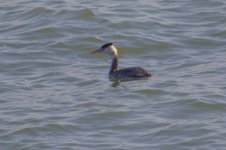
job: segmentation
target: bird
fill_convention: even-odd
[[[114,45],[113,43],[108,43],[101,46],[101,47],[96,50],[92,51],[91,54],[100,53],[104,53],[110,55],[112,59],[112,61],[109,72],[109,76],[110,78],[123,79],[133,79],[146,78],[151,77],[151,73],[144,69],[140,67],[132,67],[120,69],[119,68],[118,66],[119,62],[118,50],[117,49]]]

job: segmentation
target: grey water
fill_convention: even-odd
[[[226,0],[133,0],[115,1],[67,0],[54,0],[50,1],[42,0],[12,0],[10,1],[1,1],[0,6],[0,150],[125,150],[192,150],[222,150],[226,148]],[[120,58],[119,62],[120,68],[126,67],[139,66],[148,70],[152,73],[152,77],[148,79],[125,81],[113,81],[108,79],[108,72],[111,61],[109,57],[104,55],[92,55],[88,53],[108,42],[113,42],[119,51]]]

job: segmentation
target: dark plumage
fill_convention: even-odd
[[[114,72],[110,73],[110,77],[111,76],[118,78],[142,78],[151,77],[151,74],[142,68],[140,67],[131,67],[129,68],[125,68],[113,71]]]

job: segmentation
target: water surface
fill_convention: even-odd
[[[226,43],[226,8],[226,2],[222,0],[202,0],[178,1],[174,0],[166,1],[161,0],[113,1],[69,1],[63,0],[45,1],[14,0],[1,2],[0,11],[0,137],[0,149],[34,150],[43,149],[59,149],[70,150],[74,149],[133,150],[192,149],[218,150],[225,149],[226,133],[225,125],[226,121]],[[135,80],[124,82],[108,80],[108,71],[110,63],[110,58],[104,55],[92,56],[89,52],[108,42],[113,42],[118,48],[120,56],[120,67],[138,66],[143,67],[152,72],[153,76],[147,80]]]

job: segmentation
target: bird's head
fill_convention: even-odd
[[[109,55],[113,55],[117,54],[117,50],[115,46],[114,47],[113,43],[108,43],[103,45],[98,49],[96,50],[91,52],[92,54],[97,53],[103,53],[101,52],[108,54]]]

